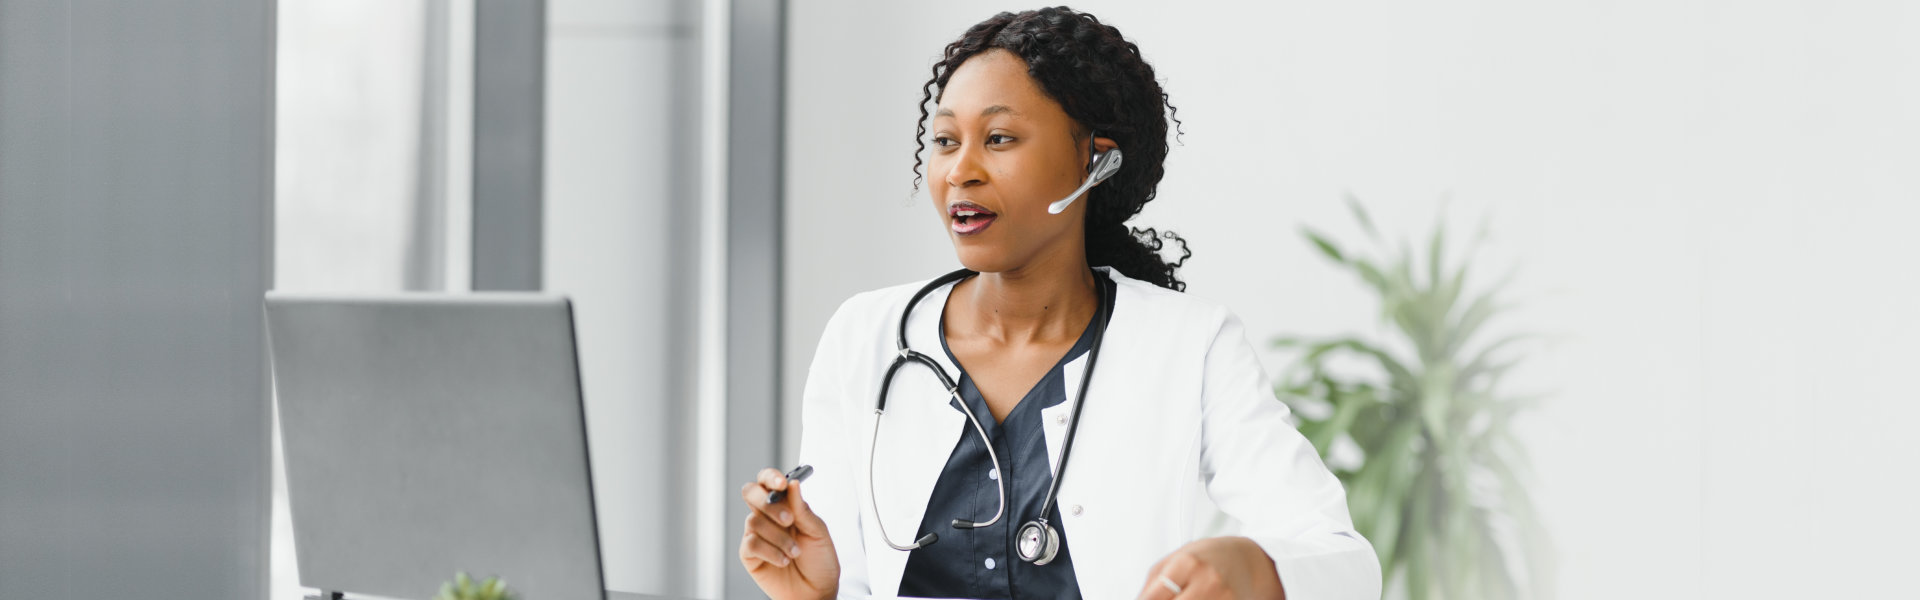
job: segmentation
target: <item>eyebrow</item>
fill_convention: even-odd
[[[982,117],[997,114],[1006,114],[1018,116],[1020,113],[1009,106],[996,104],[983,109],[980,113]],[[945,108],[939,108],[934,115],[937,117],[954,117],[955,113],[951,109]]]

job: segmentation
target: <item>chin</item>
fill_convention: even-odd
[[[962,242],[956,241],[955,247],[958,260],[966,269],[982,273],[994,273],[1012,270],[1013,266],[1008,252],[994,245]]]

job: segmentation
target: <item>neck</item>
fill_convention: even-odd
[[[1007,272],[985,273],[961,282],[952,293],[963,296],[973,332],[1003,343],[1018,343],[1048,341],[1077,337],[1096,311],[1099,301],[1095,277],[1082,255],[1077,260],[1061,261],[1057,264],[1038,264]]]

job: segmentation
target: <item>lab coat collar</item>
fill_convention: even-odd
[[[928,293],[915,308],[908,324],[908,340],[911,348],[933,357],[958,384],[961,371],[945,350],[940,335],[940,325],[944,307],[954,288],[954,282]],[[1085,353],[1063,365],[1066,402],[1042,409],[1042,415],[1050,469],[1057,469],[1067,427],[1072,417],[1073,406],[1090,353]],[[1093,268],[1109,279],[1115,287],[1114,315],[1109,316],[1108,331],[1124,311],[1122,297],[1130,294],[1132,286],[1141,283],[1107,266]],[[917,446],[939,446],[938,463],[931,467],[936,472],[943,470],[956,439],[945,445],[922,443]],[[937,480],[937,475],[928,481],[925,492],[918,495],[917,505],[923,513],[933,485]],[[958,418],[961,434],[969,434],[963,413],[950,410],[951,415]],[[889,532],[898,531],[890,519],[887,524]],[[990,418],[987,414],[977,416],[982,419]],[[945,432],[945,428],[927,430]],[[914,468],[926,466],[916,462]],[[943,428],[947,423],[933,424]],[[917,527],[920,520],[916,519],[913,526]]]

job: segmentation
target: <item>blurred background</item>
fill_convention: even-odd
[[[745,0],[177,0],[141,5],[0,0],[0,597],[95,598],[166,588],[194,598],[301,598],[257,320],[260,291],[543,290],[574,298],[607,586],[618,590],[702,598],[759,597],[737,562],[740,482],[796,459],[800,391],[822,328],[842,300],[861,291],[929,278],[958,266],[927,195],[912,188],[916,101],[940,49],[973,22],[1027,4]],[[1908,596],[1909,540],[1920,538],[1916,371],[1920,358],[1920,7],[1908,1],[1187,3],[1105,0],[1072,5],[1120,28],[1155,68],[1182,122],[1157,198],[1132,225],[1179,232],[1194,253],[1181,271],[1188,293],[1225,303],[1245,321],[1281,396],[1348,484],[1357,524],[1386,554],[1389,598],[1767,598]],[[1451,378],[1490,361],[1497,375]]]

